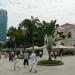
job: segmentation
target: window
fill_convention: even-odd
[[[75,43],[73,46],[75,47]]]
[[[65,39],[65,35],[60,36],[63,38],[61,39]]]
[[[64,43],[63,42],[60,44],[64,46]]]
[[[71,32],[68,32],[68,38],[71,38]]]

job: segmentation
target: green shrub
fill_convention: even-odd
[[[57,64],[55,65],[59,64],[62,64],[62,61],[58,60],[50,60],[52,61],[46,60],[42,60],[37,63],[41,65],[48,64]]]

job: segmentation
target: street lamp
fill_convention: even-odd
[[[33,36],[32,39],[33,37],[32,41],[33,51],[34,49],[34,41],[36,37],[34,36],[37,35],[37,32],[33,32]]]
[[[23,27],[22,29],[25,31],[23,31],[24,39],[24,51],[25,49],[25,36],[27,28]]]

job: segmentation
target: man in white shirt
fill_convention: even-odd
[[[37,68],[36,65],[37,67],[37,62],[36,55],[33,51],[30,57],[31,61],[31,67],[29,71],[32,72],[36,73],[37,72]]]

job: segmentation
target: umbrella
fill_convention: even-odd
[[[57,45],[52,47],[54,49],[58,48],[61,49],[74,49],[75,47],[71,46],[65,46],[61,45]]]
[[[73,46],[68,46],[69,49],[75,49],[75,47]]]
[[[43,49],[43,47],[34,46],[34,50],[39,50]],[[26,49],[33,50],[33,47],[28,47],[30,48],[26,48]]]

